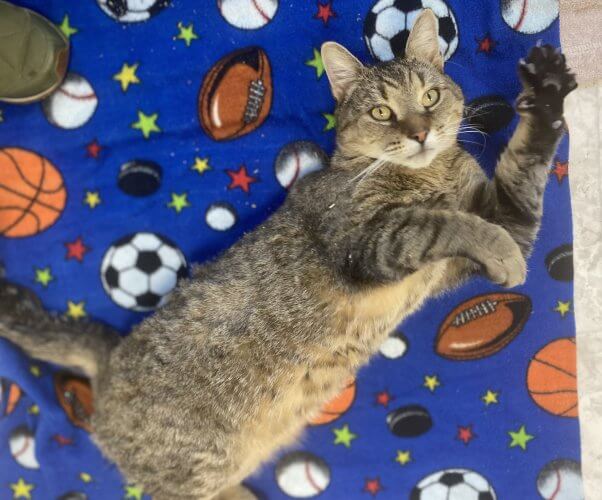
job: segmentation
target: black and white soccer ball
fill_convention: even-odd
[[[431,474],[422,479],[412,490],[410,496],[410,500],[496,500],[497,497],[493,488],[487,480],[481,475],[471,470],[465,469],[446,469]]]
[[[175,244],[159,234],[146,232],[139,232],[124,237],[115,242],[105,253],[101,266],[101,278],[104,289],[114,302],[123,308],[139,311],[148,311],[160,306],[166,302],[168,294],[174,289],[178,280],[187,275],[187,264],[184,256]]]
[[[100,7],[108,16],[120,22],[127,23],[144,22],[157,14],[170,4],[172,0],[97,0]]]
[[[453,13],[447,4],[442,0],[377,0],[366,16],[364,23],[364,39],[372,56],[381,61],[389,61],[396,57],[403,57],[410,31],[416,19],[423,9],[430,8],[439,19],[439,46],[445,60],[449,59],[458,46],[458,27]]]

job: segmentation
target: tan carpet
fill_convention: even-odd
[[[602,0],[560,0],[560,20],[562,44],[571,68],[576,72],[580,87],[567,99],[566,114],[571,136],[569,177],[571,189],[574,227],[574,246],[575,286],[574,306],[577,328],[578,365],[582,446],[582,466],[586,499],[595,500],[602,498],[602,148]]]
[[[586,499],[596,500],[602,498],[602,204],[602,82],[596,85],[583,85],[570,95],[567,101],[566,115],[571,134],[570,141],[569,177],[571,189],[574,227],[574,246],[575,284],[574,306],[577,328],[579,403],[582,443],[582,464]]]
[[[560,15],[561,37],[563,49],[571,66],[577,73],[579,83],[587,84],[602,78],[602,0],[560,0]]]

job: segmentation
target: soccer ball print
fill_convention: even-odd
[[[364,39],[372,56],[379,61],[389,61],[396,57],[403,57],[407,40],[414,22],[423,9],[431,9],[438,18],[439,26],[439,46],[445,60],[449,59],[455,51],[459,42],[458,27],[454,14],[446,3],[442,0],[378,0],[369,11],[364,20]]]
[[[121,307],[138,311],[149,311],[164,304],[168,295],[176,285],[177,280],[185,276],[187,267],[186,261],[182,253],[174,243],[159,234],[145,232],[141,232],[123,237],[113,244],[106,252],[101,266],[101,278],[104,289],[114,302]]]
[[[126,23],[134,23],[146,21],[153,17],[160,12],[171,3],[171,0],[97,0],[100,7],[108,16],[119,22]]]
[[[448,469],[436,472],[424,478],[415,486],[410,495],[410,500],[496,500],[496,494],[489,482],[481,475],[471,470],[463,469]]]

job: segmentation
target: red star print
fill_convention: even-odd
[[[472,430],[472,425],[470,425],[465,427],[461,426],[458,426],[458,430],[457,439],[461,440],[466,446],[475,436],[475,435]]]
[[[477,39],[477,53],[484,52],[488,54],[491,53],[497,44],[497,42],[493,40],[488,33],[483,39]]]
[[[566,162],[555,161],[554,167],[552,169],[551,173],[556,175],[559,184],[561,184],[566,176],[568,176],[569,164]]]
[[[256,178],[248,175],[246,167],[243,164],[238,171],[226,170],[226,173],[231,177],[231,182],[227,189],[233,189],[237,187],[241,188],[244,192],[248,193],[250,189],[250,184],[257,182]]]
[[[73,444],[73,440],[69,438],[63,436],[59,434],[57,434],[53,436],[53,438],[61,447],[64,446]]]
[[[374,478],[376,479],[366,479],[363,491],[366,492],[370,493],[372,496],[376,496],[379,492],[383,490],[382,485],[379,478]]]
[[[385,390],[378,393],[377,392],[376,399],[376,403],[381,405],[385,407],[388,407],[388,405],[392,399],[394,399],[389,392]]]
[[[313,18],[317,19],[321,19],[326,25],[331,17],[336,17],[336,13],[332,9],[332,3],[329,1],[326,5],[319,2],[317,3],[318,11]]]
[[[100,153],[103,148],[98,142],[96,138],[93,141],[86,145],[87,154],[88,156],[96,159],[99,157]]]
[[[66,242],[65,245],[67,249],[66,259],[69,260],[73,258],[82,263],[84,255],[91,249],[85,245],[81,237],[78,237],[75,241],[71,242]]]

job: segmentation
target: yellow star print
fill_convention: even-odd
[[[319,79],[323,74],[325,70],[324,67],[320,51],[314,48],[313,51],[313,58],[305,62],[306,65],[315,68],[317,78]]]
[[[132,128],[136,129],[141,131],[145,139],[148,139],[152,132],[161,132],[161,130],[157,124],[155,123],[158,118],[158,112],[151,115],[147,115],[139,110],[138,112],[138,121],[131,124]]]
[[[347,424],[341,428],[337,428],[333,429],[335,436],[334,444],[343,444],[347,448],[351,448],[351,441],[357,438],[357,435],[351,432]]]
[[[87,191],[85,196],[84,203],[84,204],[88,205],[91,209],[93,209],[102,202],[99,193],[96,191]]]
[[[35,404],[34,404],[28,408],[28,413],[33,415],[37,415],[40,413],[39,406]]]
[[[564,302],[559,300],[558,299],[557,304],[557,306],[553,310],[559,313],[560,313],[561,317],[564,318],[566,314],[570,313],[571,307],[571,302],[569,301]]]
[[[178,214],[185,208],[191,206],[187,199],[187,193],[183,193],[179,195],[175,193],[171,193],[172,201],[166,205],[170,208],[173,208]]]
[[[76,303],[70,300],[69,299],[67,303],[68,309],[66,314],[73,319],[79,319],[86,316],[87,314],[85,310],[85,302],[83,301]]]
[[[67,38],[70,39],[70,37],[78,32],[78,29],[77,29],[70,25],[69,18],[69,17],[66,13],[61,23],[59,26],[60,29]]]
[[[39,377],[41,373],[39,366],[35,365],[31,365],[30,368],[30,373],[36,377]]]
[[[498,399],[499,393],[491,390],[487,390],[487,391],[482,397],[483,402],[488,406],[491,404],[497,404],[499,403]]]
[[[424,387],[428,388],[431,392],[434,392],[437,387],[441,385],[436,374],[432,376],[426,375],[424,378]]]
[[[125,498],[128,499],[141,500],[144,494],[142,488],[136,485],[126,485],[125,488]]]
[[[411,461],[411,455],[410,451],[397,451],[397,458],[394,460],[397,462],[401,465],[405,465]]]
[[[194,32],[194,28],[192,22],[189,26],[185,27],[182,22],[179,22],[177,26],[179,30],[179,34],[175,37],[178,39],[184,40],[187,46],[189,47],[193,40],[198,39],[198,35]]]
[[[327,122],[323,130],[325,132],[333,129],[336,128],[336,119],[334,115],[335,114],[327,113],[322,113],[323,117],[325,118]]]
[[[17,483],[11,483],[10,486],[13,491],[13,498],[16,499],[24,498],[25,499],[31,499],[31,490],[36,487],[32,484],[28,484],[20,477]]]
[[[49,286],[48,285],[54,278],[51,273],[50,267],[46,267],[44,268],[35,268],[35,281],[45,287]]]
[[[139,62],[132,65],[128,65],[127,63],[124,63],[120,71],[113,76],[113,80],[120,82],[123,93],[128,90],[130,84],[136,84],[140,83],[140,81],[136,74],[136,72],[139,66]]]
[[[91,475],[85,472],[81,472],[79,476],[81,480],[85,483],[88,483],[92,482],[93,479]]]
[[[527,444],[530,440],[534,439],[534,436],[527,433],[524,425],[523,424],[517,432],[508,431],[508,433],[512,439],[509,446],[510,448],[518,446],[524,451],[527,449]]]
[[[209,170],[211,170],[211,168],[209,164],[209,159],[207,158],[202,159],[198,157],[195,157],[195,162],[191,169],[196,171],[201,175],[205,172]]]

